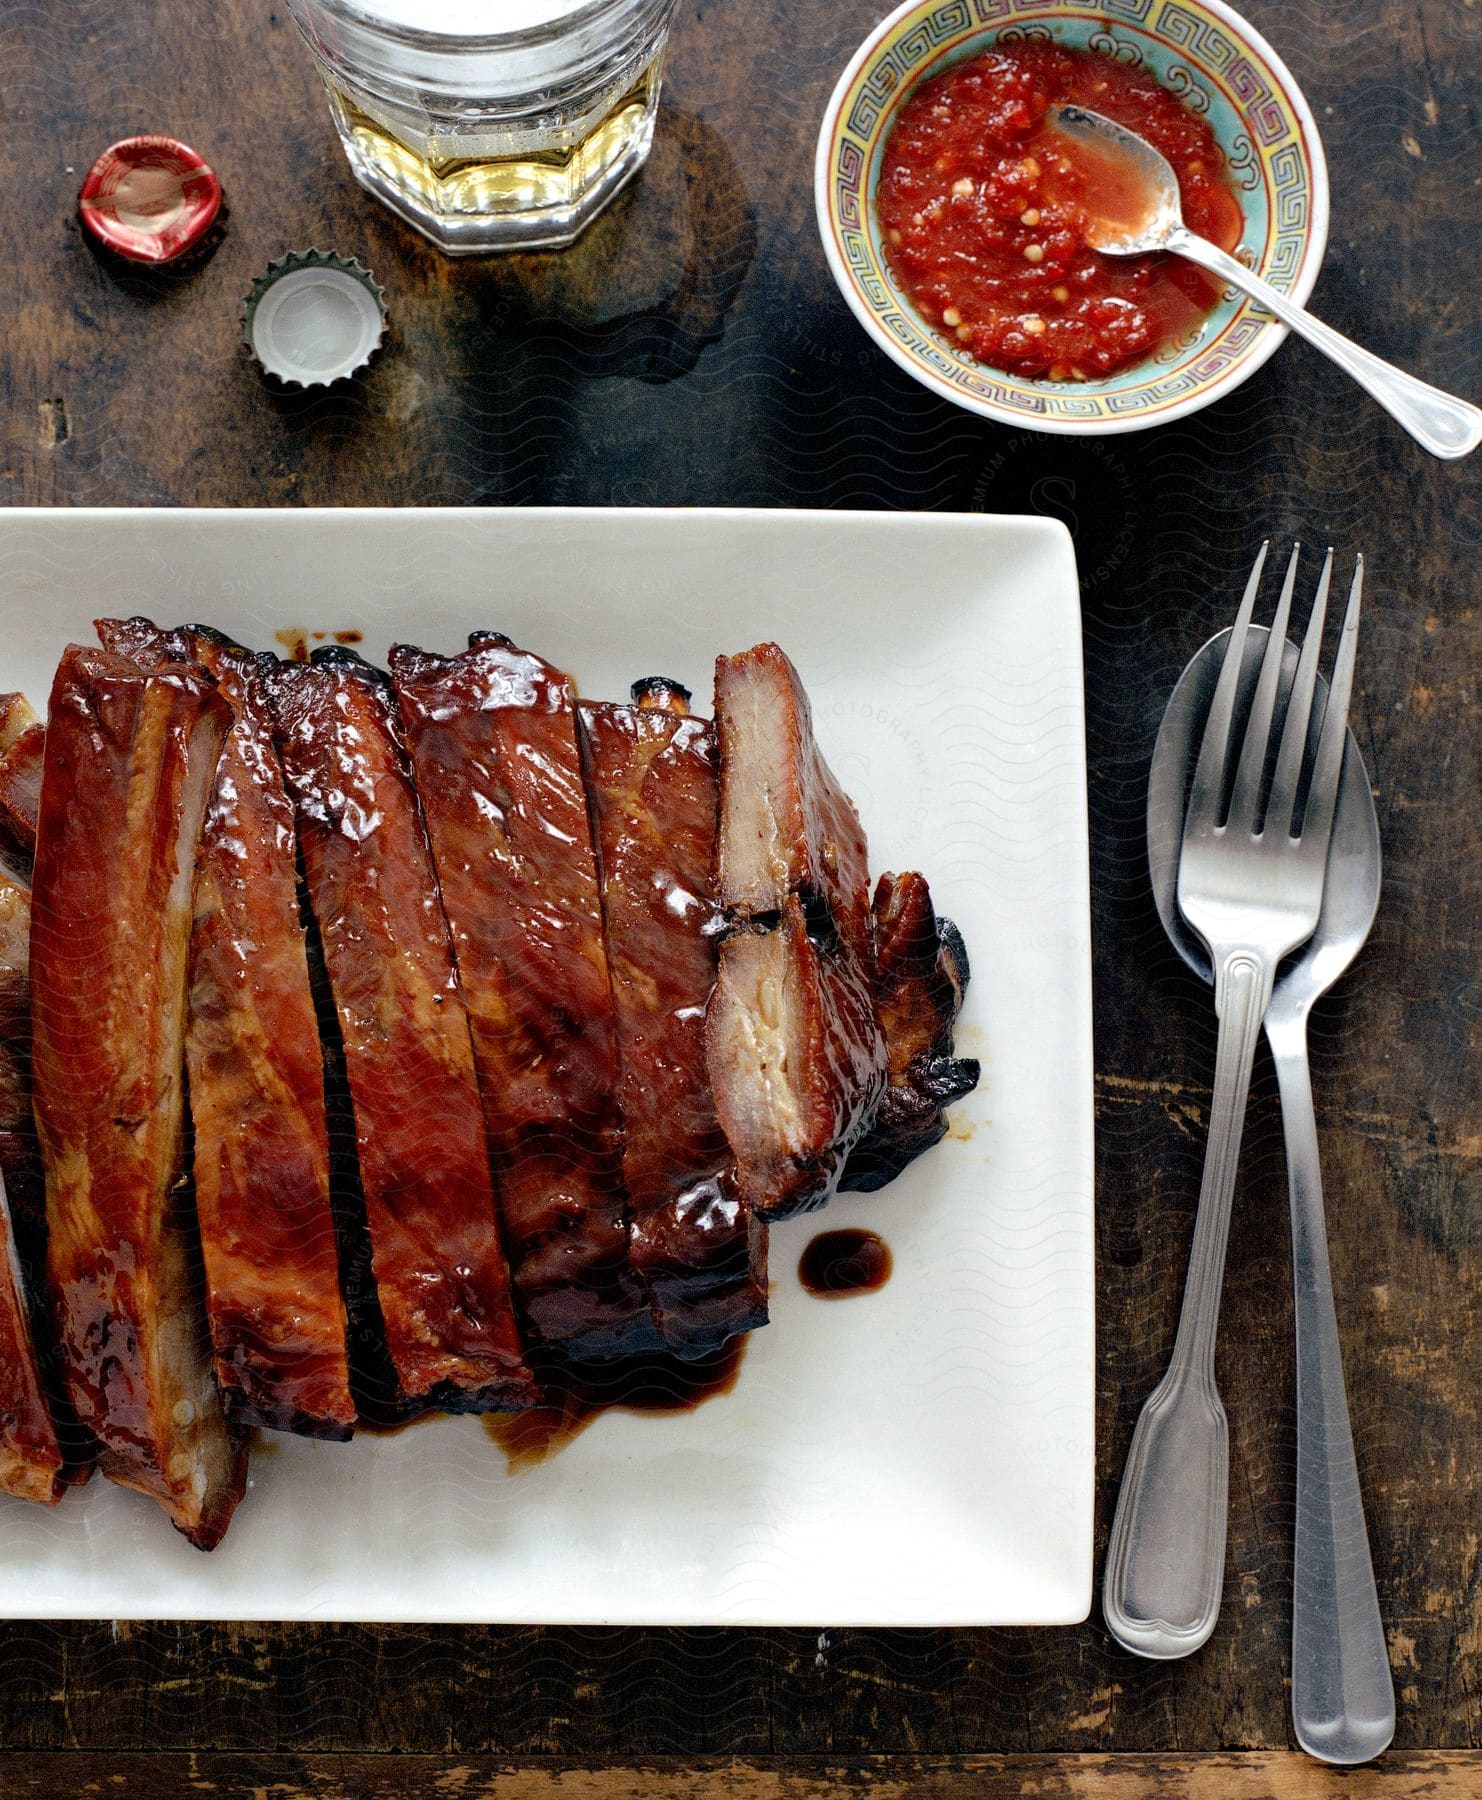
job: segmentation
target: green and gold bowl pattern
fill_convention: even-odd
[[[1316,280],[1327,239],[1328,183],[1322,148],[1311,111],[1279,58],[1255,31],[1219,0],[909,0],[872,32],[846,69],[828,105],[819,136],[814,193],[824,246],[834,277],[859,320],[884,350],[925,386],[973,411],[1013,425],[1060,433],[1117,433],[1182,418],[1232,389],[1263,365],[1287,333],[1260,305],[1231,290],[1192,333],[1138,364],[1104,378],[1072,383],[1018,377],[974,361],[958,343],[924,321],[898,285],[884,255],[874,198],[885,146],[900,103],[920,81],[1002,42],[1046,39],[1145,68],[1207,120],[1224,152],[1246,221],[1237,255],[1281,291],[1305,302]]]

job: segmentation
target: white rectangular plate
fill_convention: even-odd
[[[920,868],[964,934],[975,967],[958,1048],[983,1060],[981,1087],[954,1111],[953,1133],[882,1194],[837,1200],[825,1220],[879,1229],[894,1253],[894,1276],[878,1293],[824,1302],[808,1297],[795,1272],[818,1217],[772,1232],[773,1322],[749,1343],[735,1391],[681,1415],[605,1414],[553,1459],[512,1476],[477,1418],[442,1419],[342,1446],[275,1438],[220,1549],[198,1554],[145,1499],[97,1479],[52,1511],[0,1499],[0,1615],[652,1623],[1052,1624],[1084,1618],[1090,1600],[1093,1450],[1092,1082],[1086,797],[1078,591],[1069,537],[1050,521],[1001,517],[580,509],[543,511],[15,511],[0,515],[0,687],[21,687],[42,707],[59,652],[104,613],[212,623],[251,645],[274,648],[278,632],[360,630],[372,658],[397,638],[452,651],[471,627],[495,627],[575,673],[586,695],[624,697],[633,677],[664,672],[709,695],[713,655],[775,637],[796,661],[812,698],[820,744],[862,812],[874,870]]]

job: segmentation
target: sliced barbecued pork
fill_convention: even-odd
[[[103,645],[148,669],[188,662],[209,670],[234,717],[220,760],[197,856],[186,1043],[196,1205],[218,1382],[228,1411],[242,1422],[324,1438],[348,1438],[355,1424],[330,1177],[322,1056],[298,902],[294,813],[274,746],[272,714],[256,657],[207,627],[161,630],[146,619],[97,621]]]
[[[0,1395],[0,1492],[46,1504],[57,1503],[65,1487],[64,1454],[49,1400],[39,1351],[47,1341],[47,1325],[38,1305],[45,1277],[34,1252],[44,1244],[40,1216],[44,1191],[32,1117],[29,1069],[29,893],[0,869]]]
[[[29,953],[31,902],[30,889],[11,873],[0,866],[0,1167],[17,1248],[24,1264],[25,1289],[34,1306],[44,1291],[44,1261],[37,1253],[44,1248],[44,1183],[32,1109]],[[50,1342],[44,1326],[38,1339]]]
[[[0,1493],[49,1505],[58,1503],[65,1488],[64,1460],[57,1431],[45,1396],[29,1305],[29,1290],[16,1239],[6,1184],[0,1182]]]
[[[41,723],[26,695],[18,691],[0,693],[0,752],[8,750],[23,732]]]
[[[22,729],[0,752],[0,830],[24,859],[34,855],[45,742],[45,727],[39,722],[33,722]]]
[[[35,843],[35,829],[44,741],[44,727],[24,694],[15,692],[0,694],[0,852],[28,879]]]
[[[652,1296],[657,1324],[667,1348],[694,1355],[767,1321],[766,1228],[741,1198],[705,1071],[704,1009],[715,979],[719,914],[712,894],[718,798],[714,729],[708,721],[687,715],[689,693],[677,684],[651,680],[634,684],[636,706],[584,702],[579,706],[588,790],[597,837],[603,923],[610,970],[620,1067],[618,1095],[623,1127],[623,1171],[630,1203],[631,1260]]]
[[[786,1217],[821,1206],[835,1189],[846,1156],[871,1119],[885,1083],[885,1050],[873,987],[873,950],[866,841],[855,810],[827,766],[815,741],[807,698],[794,666],[774,643],[716,661],[715,711],[720,755],[719,897],[727,924],[705,1030],[708,1069],[721,1122],[734,1154],[742,1193],[763,1219]]]
[[[870,1125],[850,1153],[839,1186],[844,1191],[874,1191],[885,1185],[948,1131],[945,1108],[977,1087],[979,1062],[954,1056],[953,1032],[970,976],[966,948],[956,926],[935,914],[928,884],[920,873],[882,874],[877,884],[872,908],[875,922],[875,988],[888,1056],[888,1082]]]
[[[389,680],[351,651],[326,646],[308,663],[279,663],[267,675],[287,784],[296,801],[305,874],[341,1033],[375,1281],[401,1404],[462,1411],[513,1409],[535,1404],[538,1394],[522,1353],[498,1219],[468,1025]]]
[[[469,1015],[517,1296],[532,1338],[574,1357],[597,1357],[653,1348],[658,1344],[646,1292],[631,1266],[620,1154],[617,1047],[596,866],[569,679],[549,664],[493,633],[473,635],[469,651],[450,658],[395,646],[390,659]]]
[[[149,672],[104,650],[70,646],[63,656],[52,687],[32,901],[31,956],[34,1106],[46,1173],[48,1287],[71,1404],[100,1446],[102,1473],[159,1501],[180,1530],[203,1550],[218,1542],[244,1489],[246,1437],[226,1419],[215,1384],[184,1158],[184,1036],[194,857],[231,711],[207,675],[180,665]]]
[[[30,972],[31,888],[17,876],[0,867],[0,1037],[28,1047],[30,1039]]]

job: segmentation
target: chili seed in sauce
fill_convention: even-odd
[[[1168,159],[1177,173],[1185,219],[1192,230],[1232,251],[1239,241],[1244,219],[1211,127],[1145,72],[1095,53],[1032,42],[1003,47],[964,62],[922,84],[904,103],[887,140],[876,204],[893,272],[926,321],[941,321],[976,359],[1023,377],[1076,381],[1111,374],[1192,333],[1219,300],[1219,283],[1194,265],[1163,253],[1128,259],[1101,256],[1084,241],[1085,220],[1097,210],[1086,171],[1076,166],[1076,146],[1045,121],[1049,106],[1066,101],[1088,106],[1140,133]]]

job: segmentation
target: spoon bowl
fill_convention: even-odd
[[[1081,223],[1089,244],[1104,255],[1142,255],[1161,250],[1178,253],[1264,304],[1273,314],[1311,342],[1359,384],[1430,453],[1447,460],[1466,456],[1482,442],[1482,410],[1397,369],[1327,326],[1219,246],[1189,230],[1183,221],[1177,177],[1168,161],[1140,135],[1094,110],[1064,103],[1048,109],[1053,125],[1097,167],[1115,177],[1105,184],[1112,193],[1145,191],[1145,204],[1134,208],[1129,222],[1121,205],[1100,220],[1089,212]]]
[[[1138,255],[1167,248],[1171,233],[1183,227],[1180,192],[1174,168],[1152,144],[1133,131],[1092,110],[1068,103],[1050,107],[1049,116],[1057,128],[1073,139],[1093,178],[1100,172],[1094,165],[1102,164],[1115,171],[1114,191],[1134,191],[1142,202],[1133,218],[1086,215],[1084,222],[1085,238],[1092,248],[1107,255]]]

